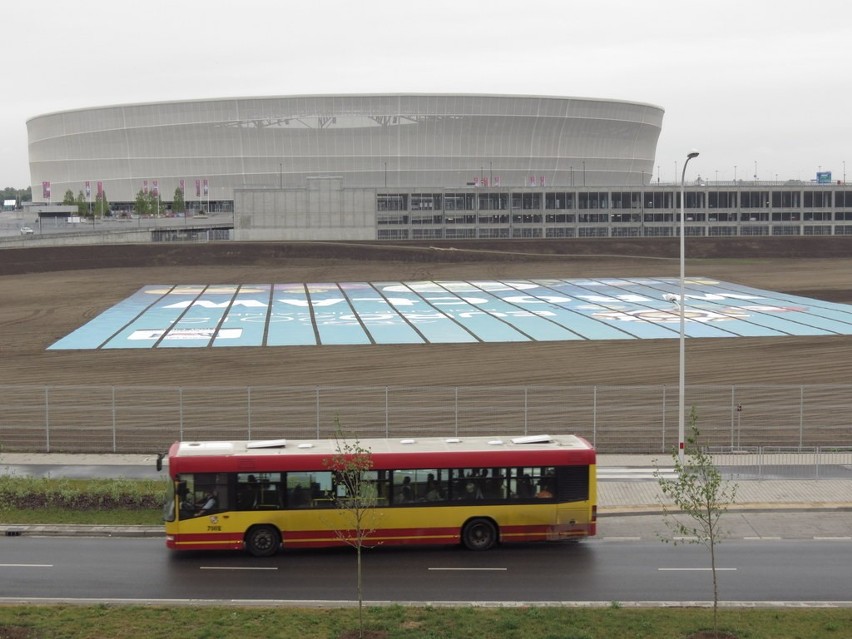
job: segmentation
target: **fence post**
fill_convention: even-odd
[[[116,411],[115,392],[115,388],[116,387],[112,386],[112,441],[112,449],[113,453],[117,452],[116,421]]]
[[[661,449],[660,453],[665,453],[666,449],[666,428],[667,406],[667,386],[663,385],[662,390],[662,426]]]
[[[247,428],[248,440],[252,440],[252,433],[251,435],[252,427],[251,392],[251,388],[250,385],[247,389]]]
[[[736,386],[732,384],[731,395],[731,436],[730,449],[733,451],[735,447],[735,438],[734,434],[735,426],[736,396]]]
[[[814,457],[815,475],[815,479],[820,479],[820,470],[821,452],[821,448],[822,447],[818,446],[814,448]]]
[[[454,406],[454,412],[455,432],[455,436],[458,437],[459,435],[458,412],[458,386],[455,387]]]
[[[45,402],[45,426],[46,448],[46,452],[49,453],[50,451],[50,428],[49,424],[50,420],[49,412],[49,387],[45,386],[44,400]]]
[[[597,447],[596,438],[597,416],[597,386],[593,386],[593,427],[592,442],[592,446],[596,448]]]

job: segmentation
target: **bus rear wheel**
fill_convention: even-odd
[[[245,540],[246,549],[252,556],[259,557],[266,557],[274,555],[278,550],[281,542],[279,532],[273,526],[265,525],[252,527],[246,535]]]
[[[495,524],[491,521],[487,519],[473,519],[464,526],[462,533],[462,541],[464,546],[469,550],[482,551],[492,548],[497,542],[497,529]]]

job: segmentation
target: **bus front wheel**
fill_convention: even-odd
[[[462,540],[463,544],[467,549],[479,551],[487,550],[493,547],[497,541],[497,529],[495,524],[491,521],[487,519],[473,519],[464,526],[462,533]]]
[[[259,557],[266,557],[274,555],[278,550],[281,542],[279,532],[273,526],[265,525],[252,527],[246,535],[245,540],[246,549],[252,556]]]

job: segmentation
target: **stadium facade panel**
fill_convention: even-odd
[[[334,95],[238,98],[107,106],[40,115],[28,121],[29,160],[34,199],[49,185],[50,198],[57,202],[68,189],[76,195],[88,181],[92,191],[102,188],[110,202],[132,202],[141,189],[156,189],[167,202],[183,182],[186,200],[233,201],[235,188],[304,188],[308,177],[340,177],[343,188],[398,188],[486,186],[507,188],[526,187],[640,186],[650,181],[664,110],[654,105],[623,101],[564,97],[457,94],[438,95],[404,94],[400,95]]]

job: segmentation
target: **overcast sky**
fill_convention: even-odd
[[[0,100],[0,186],[29,186],[26,120],[42,113],[104,105],[225,97],[355,93],[473,93],[526,94],[619,99],[650,103],[666,109],[653,178],[671,182],[687,153],[696,148],[702,155],[690,163],[687,178],[703,177],[711,180],[754,179],[755,167],[759,180],[812,179],[820,168],[843,180],[845,160],[852,168],[852,1],[726,0],[699,3],[688,0],[475,0],[312,0],[298,3],[285,0],[147,0],[139,4],[112,0],[14,0],[4,6],[2,52],[6,96]]]

